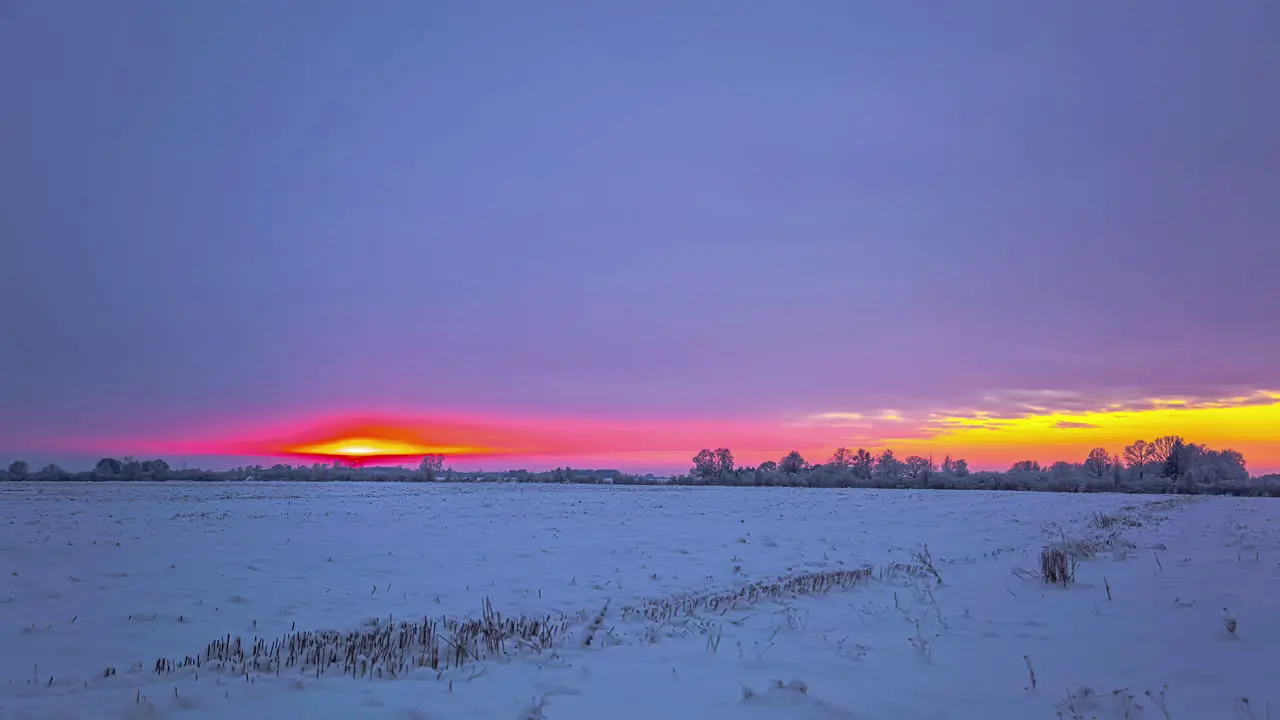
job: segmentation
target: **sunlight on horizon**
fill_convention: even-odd
[[[363,437],[355,438],[345,437],[335,440],[331,440],[286,447],[280,450],[281,454],[289,456],[351,458],[399,458],[432,455],[465,455],[474,453],[477,448],[454,446],[439,446],[422,443],[407,442],[383,438]]]
[[[890,448],[900,455],[963,456],[975,467],[1002,470],[1019,460],[1080,462],[1095,446],[1117,455],[1132,441],[1179,434],[1188,441],[1243,452],[1253,473],[1280,472],[1280,392],[1260,391],[1253,396],[1193,402],[1175,398],[1151,398],[1143,409],[1104,409],[1076,412],[1046,411],[1015,414],[982,409],[961,413],[858,412],[816,414],[812,423],[756,423],[745,432],[742,425],[683,426],[680,422],[624,422],[617,426],[556,418],[539,423],[546,434],[537,438],[510,431],[516,424],[498,416],[481,425],[452,424],[429,418],[350,422],[292,434],[292,440],[258,445],[263,455],[344,458],[406,458],[439,454],[465,461],[504,458],[537,464],[538,459],[599,464],[622,461],[628,466],[678,467],[703,447],[729,447],[742,464],[775,460],[790,449],[800,450],[810,462],[823,462],[837,446],[862,447],[878,452]],[[847,426],[823,424],[832,419],[860,423]]]

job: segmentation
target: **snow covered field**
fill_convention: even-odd
[[[12,484],[0,490],[0,718],[202,718],[247,717],[494,718],[498,720],[910,718],[1064,718],[1280,719],[1280,501],[1257,499],[965,492],[477,485],[253,484]],[[275,642],[292,633],[329,630],[396,637],[399,622],[480,615],[486,597],[503,616],[550,615],[551,648],[511,638],[499,656],[435,669],[404,659],[389,660],[363,648],[353,674],[337,663],[244,666],[203,656],[215,639]],[[1047,586],[1034,576],[1045,544],[1065,544],[1084,557],[1070,586]],[[837,586],[813,595],[789,591],[833,582]]]

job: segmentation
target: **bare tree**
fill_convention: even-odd
[[[1151,453],[1154,455],[1150,461],[1164,463],[1168,461],[1175,447],[1184,444],[1183,440],[1180,436],[1172,435],[1157,438],[1150,443]]]
[[[1103,448],[1095,448],[1091,450],[1083,464],[1084,469],[1090,476],[1098,478],[1104,477],[1110,469],[1114,463],[1112,456]]]
[[[1141,439],[1125,447],[1123,454],[1124,464],[1131,469],[1136,469],[1141,477],[1145,466],[1156,460],[1156,448],[1153,444]]]
[[[29,471],[29,466],[27,462],[22,460],[15,460],[8,466],[8,472],[13,476],[19,478],[26,477]]]

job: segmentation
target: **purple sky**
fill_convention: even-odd
[[[861,408],[945,406],[1000,389],[1193,392],[1224,386],[1280,388],[1280,5],[1265,0],[1089,2],[581,2],[4,0],[0,7],[0,224],[5,272],[0,317],[0,455],[76,437],[169,437],[206,424],[352,409],[410,408],[624,417],[776,418]]]

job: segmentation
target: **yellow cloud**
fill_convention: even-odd
[[[1280,472],[1280,391],[1262,390],[1219,398],[1186,396],[1130,397],[1115,401],[1108,399],[1087,403],[1080,396],[1063,392],[1020,392],[1014,401],[1001,408],[999,396],[984,398],[995,407],[948,413],[922,413],[915,419],[888,412],[866,414],[871,417],[902,420],[903,427],[895,426],[873,447],[892,447],[900,453],[964,456],[977,466],[1002,468],[1019,459],[1081,461],[1094,446],[1116,453],[1135,440],[1177,434],[1190,441],[1220,449],[1231,448],[1244,453],[1252,472]],[[1090,403],[1095,409],[1073,409]],[[1067,405],[1073,410],[1050,409]]]

